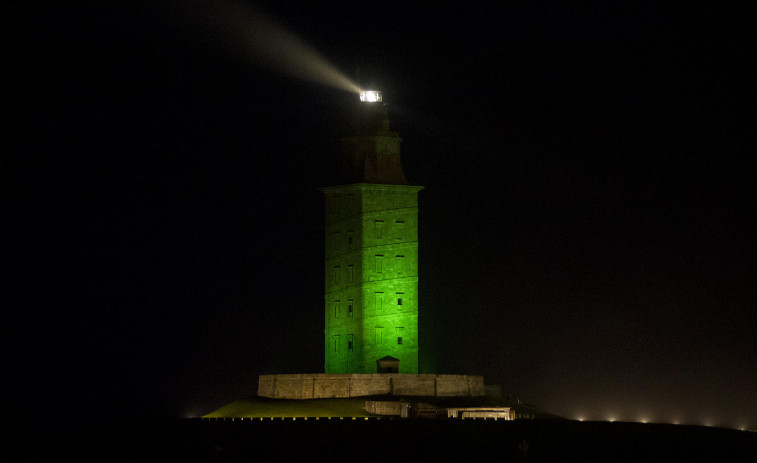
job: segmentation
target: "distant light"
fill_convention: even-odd
[[[369,102],[371,103],[376,102],[382,102],[382,96],[380,91],[372,90],[364,90],[360,92],[360,102]]]

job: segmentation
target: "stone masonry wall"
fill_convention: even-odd
[[[283,374],[281,375],[263,375],[259,376],[258,396],[271,398],[288,399],[347,398],[376,395],[417,396],[476,397],[485,395],[483,376],[455,375],[393,374]]]

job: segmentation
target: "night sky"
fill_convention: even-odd
[[[258,374],[323,372],[323,199],[318,187],[338,184],[339,138],[345,135],[357,95],[276,70],[276,55],[261,54],[238,38],[264,13],[352,78],[359,63],[361,85],[382,90],[392,125],[402,138],[403,165],[410,183],[421,186],[419,216],[420,361],[423,372],[481,375],[513,396],[569,418],[678,422],[757,428],[757,284],[757,193],[754,182],[753,88],[753,27],[737,9],[681,10],[640,1],[624,7],[587,2],[580,7],[520,1],[507,6],[367,4],[288,6],[281,2],[257,2],[254,16],[240,15],[252,4],[219,2],[114,2],[89,8],[70,6],[18,12],[19,33],[12,34],[8,92],[13,97],[2,164],[7,295],[2,326],[10,364],[5,375],[12,388],[8,416],[30,422],[38,416],[137,420],[157,416],[196,416],[256,392]]]

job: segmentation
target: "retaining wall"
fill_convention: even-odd
[[[403,374],[284,374],[280,375],[259,375],[258,396],[283,399],[345,398],[378,395],[459,397],[476,397],[485,395],[483,376],[456,375]]]

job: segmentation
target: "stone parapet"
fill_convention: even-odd
[[[279,399],[300,399],[345,398],[378,395],[413,396],[464,397],[477,397],[485,395],[483,376],[457,375],[410,374],[378,373],[376,374],[297,374],[259,375],[258,396]]]

